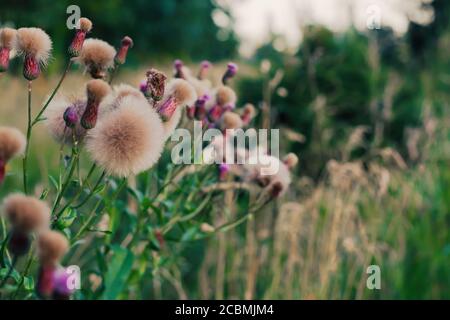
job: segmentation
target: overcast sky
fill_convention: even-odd
[[[352,23],[359,29],[367,28],[368,19],[374,19],[377,15],[382,25],[391,26],[396,33],[400,34],[406,31],[408,23],[408,17],[416,21],[423,23],[429,22],[432,18],[432,13],[420,10],[420,2],[429,2],[429,0],[216,0],[220,3],[229,6],[236,21],[235,30],[242,40],[241,54],[249,55],[255,47],[267,41],[270,30],[277,34],[282,34],[286,38],[287,43],[280,41],[275,44],[281,49],[286,46],[295,48],[301,41],[302,35],[299,26],[311,23],[322,24],[336,31],[342,31],[349,27]],[[225,25],[229,22],[219,14],[215,14],[216,23]]]

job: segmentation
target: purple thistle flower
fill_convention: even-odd
[[[195,103],[195,117],[197,120],[201,120],[205,119],[207,115],[207,111],[205,107],[206,102],[211,98],[207,95],[203,95],[202,97],[198,99]]]
[[[77,123],[79,119],[77,111],[75,108],[76,107],[71,106],[66,109],[63,115],[63,118],[65,122],[67,127],[72,128],[74,128]]]
[[[230,171],[230,166],[228,164],[224,163],[223,163],[219,165],[219,178],[221,181],[225,180],[227,176],[229,171]]]
[[[180,78],[185,79],[185,76],[182,69],[183,69],[184,64],[183,63],[181,60],[178,59],[174,61],[174,70],[175,68],[174,77],[176,78]]]
[[[227,84],[229,80],[235,76],[238,70],[238,65],[232,62],[231,62],[229,63],[228,63],[226,72],[225,73],[223,76],[222,80],[223,84]]]

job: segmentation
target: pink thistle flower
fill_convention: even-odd
[[[225,110],[220,105],[216,104],[209,110],[208,115],[209,120],[214,123],[218,121],[221,117]]]
[[[106,77],[106,71],[114,66],[114,58],[116,54],[116,50],[112,46],[106,42],[102,40],[96,39],[86,39],[81,50],[79,57],[77,58],[77,62],[85,66],[87,71],[93,78],[98,79]]]
[[[15,29],[9,28],[4,28],[0,29],[0,72],[3,72],[7,70],[9,66],[10,54],[10,52],[12,48],[14,39],[15,39],[17,32]]]
[[[67,300],[71,297],[70,296],[74,291],[75,290],[69,288],[68,284],[69,278],[70,277],[66,270],[66,268],[60,267],[62,268],[57,268],[53,273],[53,284],[54,289],[52,293],[52,297],[57,300]]]
[[[256,113],[255,107],[251,104],[246,104],[242,113],[241,118],[243,122],[244,126],[245,126],[249,125],[253,118],[255,117]]]
[[[79,27],[76,31],[75,35],[70,46],[69,45],[68,51],[71,57],[77,57],[79,56],[85,40],[87,34],[92,28],[92,22],[87,18],[83,17],[79,19]]]
[[[26,143],[25,137],[18,129],[10,127],[0,127],[0,185],[3,181],[6,173],[6,164],[10,159],[23,153],[25,149]]]
[[[226,72],[225,73],[223,76],[222,80],[223,84],[227,84],[229,80],[235,76],[238,70],[238,68],[237,64],[231,62],[229,63],[228,63]]]
[[[133,46],[133,41],[130,37],[126,36],[122,39],[121,44],[121,46],[114,59],[115,63],[121,65],[125,63],[129,48],[132,48]]]
[[[56,269],[56,267],[52,265],[41,265],[39,268],[36,287],[37,294],[42,298],[47,298],[51,297],[52,293],[53,293],[55,284],[54,280],[54,276]]]

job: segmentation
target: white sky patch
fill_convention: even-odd
[[[219,3],[229,7],[235,19],[234,29],[241,39],[241,53],[246,56],[250,55],[255,48],[269,40],[272,34],[281,35],[286,40],[275,43],[280,51],[286,47],[293,49],[298,46],[302,38],[301,27],[308,24],[321,24],[337,32],[344,31],[353,24],[359,30],[367,29],[367,23],[369,16],[368,7],[379,9],[381,26],[391,26],[397,34],[402,34],[407,31],[409,19],[422,23],[429,23],[432,19],[432,12],[423,11],[420,6],[422,2],[430,2],[431,0],[297,0],[218,0]]]

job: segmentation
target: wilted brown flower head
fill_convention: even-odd
[[[86,147],[91,157],[95,162],[106,170],[109,174],[120,177],[126,177],[132,174],[137,174],[148,169],[154,165],[160,157],[164,144],[164,129],[160,118],[156,112],[148,103],[145,99],[137,98],[133,96],[127,96],[121,100],[120,106],[103,116],[95,128],[89,131],[86,143]]]
[[[37,242],[37,249],[39,261],[42,266],[54,266],[58,265],[60,261],[67,252],[69,248],[69,243],[65,236],[59,232],[51,230],[47,230],[42,232],[38,235]]]
[[[87,96],[87,100],[86,109],[81,119],[81,126],[86,129],[90,129],[94,128],[97,122],[98,113],[98,109],[101,102],[111,91],[110,86],[104,81],[99,79],[95,79],[89,81],[86,86]]]
[[[122,39],[121,44],[121,46],[116,56],[115,57],[115,63],[120,65],[125,63],[127,55],[129,48],[132,48],[133,46],[133,41],[130,37],[126,36]]]
[[[52,42],[49,36],[41,28],[19,28],[17,32],[16,40],[14,46],[19,55],[24,56],[24,65],[23,74],[26,79],[31,81],[37,78],[40,74],[42,66],[46,66],[49,58],[52,47]]]
[[[79,22],[79,27],[76,31],[75,35],[70,46],[68,50],[70,55],[73,57],[77,57],[79,56],[85,40],[85,38],[87,34],[92,28],[92,22],[87,18],[83,17],[79,19],[78,24]]]
[[[163,98],[165,91],[165,83],[167,78],[165,74],[162,72],[156,69],[153,68],[148,71],[147,72],[147,83],[144,94],[148,97],[151,97],[155,102],[159,101]]]
[[[9,66],[10,54],[17,32],[15,29],[5,27],[5,28],[0,29],[0,72],[3,72],[7,70]]]
[[[3,206],[4,214],[14,229],[26,234],[32,232],[48,228],[50,219],[50,209],[46,203],[33,197],[27,196],[19,193],[15,193],[8,196],[4,199]]]
[[[116,50],[112,46],[106,42],[102,40],[96,39],[88,39],[85,40],[81,50],[80,56],[79,56],[77,61],[84,65],[92,77],[96,79],[104,78],[106,75],[106,71],[114,66],[114,58],[116,54]]]

